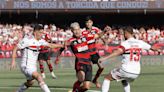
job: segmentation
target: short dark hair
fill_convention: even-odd
[[[126,31],[127,32],[131,34],[133,34],[133,27],[129,26],[123,28],[124,32]]]
[[[86,21],[92,20],[93,21],[92,17],[91,16],[87,16],[85,20]]]
[[[33,24],[32,26],[34,30],[35,31],[39,30],[44,29],[43,25],[41,24]]]

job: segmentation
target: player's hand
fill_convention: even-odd
[[[57,57],[54,62],[56,66],[57,65],[58,65],[60,61],[59,57],[58,59]]]

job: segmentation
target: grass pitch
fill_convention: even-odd
[[[164,90],[164,86],[163,88],[164,82],[164,65],[157,64],[155,65],[143,65],[142,68],[142,72],[139,78],[137,79],[132,83],[131,84],[131,92],[163,92]],[[72,89],[72,86],[75,80],[76,80],[74,68],[73,67],[71,68],[55,68],[54,71],[58,78],[56,79],[52,79],[48,70],[46,70],[46,78],[45,80],[51,91],[52,92],[70,92],[68,91]],[[19,69],[15,70],[11,70],[13,71],[7,70],[1,70],[0,73],[0,92],[15,92],[18,87],[24,82],[26,81],[25,78],[25,76],[21,73]],[[123,90],[122,86],[120,82],[112,81],[111,84],[111,88],[110,92],[123,92]],[[26,92],[42,92],[39,87],[36,81],[34,85],[34,86],[28,89]],[[105,74],[109,73],[109,72],[113,67],[112,63],[111,65],[105,69],[99,80],[100,82],[101,84],[103,80]],[[94,84],[92,84],[92,88],[87,92],[100,92],[101,90],[102,89],[97,89]],[[97,66],[94,65],[94,72],[93,72],[95,75],[95,71],[97,68]]]

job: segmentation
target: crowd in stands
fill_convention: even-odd
[[[30,36],[32,33],[32,29],[31,25],[26,24],[22,26],[21,25],[13,24],[0,24],[0,51],[9,51],[8,54],[10,54],[13,52],[10,52],[19,41],[20,40],[25,36]],[[140,39],[145,41],[152,45],[157,44],[158,42],[158,44],[163,46],[164,44],[164,30],[158,28],[152,27],[147,28],[141,27],[139,28],[134,28],[134,30],[133,30],[135,34],[133,35],[138,39]],[[124,42],[124,35],[123,30],[124,29],[120,28],[111,27],[107,25],[107,26],[104,27],[104,29],[100,29],[105,32],[106,32],[104,36],[105,40],[105,42],[101,39],[97,39],[97,41],[98,47],[107,46],[118,46],[123,40]],[[54,25],[55,24],[52,24],[48,25],[44,25],[44,29],[43,33],[46,34],[48,34],[51,39],[52,42],[55,43],[61,44],[65,39],[68,39],[72,37],[72,33],[70,29],[69,28],[65,29],[59,28]],[[98,46],[101,45],[103,46]],[[101,47],[100,49],[102,49]]]

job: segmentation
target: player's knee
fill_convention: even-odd
[[[91,85],[84,85],[84,87],[83,85],[84,89],[89,90],[91,87]]]
[[[105,76],[105,79],[110,80],[111,80],[112,82],[113,78],[111,74],[109,74]]]
[[[83,83],[83,88],[88,89],[92,88],[91,87],[91,82],[87,81]]]
[[[45,84],[45,82],[43,81],[41,82],[37,83],[41,86]]]
[[[127,86],[128,84],[129,83],[125,80],[123,80],[121,81],[123,86]]]
[[[44,81],[43,80],[43,79],[40,74],[36,73],[33,75],[33,79],[34,77],[39,83]]]

